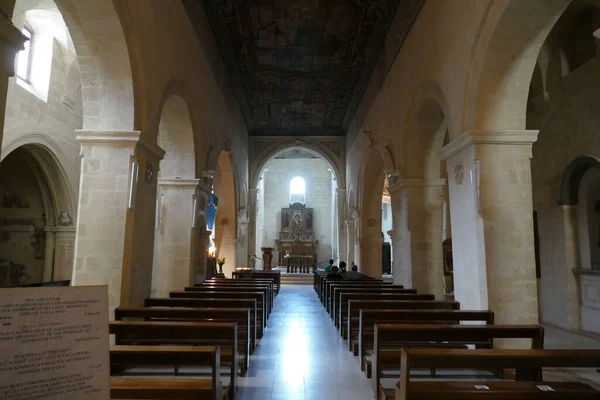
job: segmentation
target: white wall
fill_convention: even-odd
[[[281,208],[289,207],[290,182],[294,177],[299,176],[305,180],[306,186],[306,207],[314,209],[314,221],[315,238],[319,240],[317,255],[319,263],[327,260],[332,256],[333,240],[332,233],[333,197],[331,180],[332,175],[328,165],[325,161],[318,159],[273,159],[266,165],[262,183],[265,187],[262,191],[263,202],[259,202],[259,217],[262,212],[263,217],[257,220],[257,236],[260,237],[262,231],[262,241],[257,238],[257,245],[268,246],[276,248],[275,240],[277,240],[281,224]],[[274,261],[278,260],[278,254],[274,254]]]

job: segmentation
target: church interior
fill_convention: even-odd
[[[107,347],[105,392],[33,394],[25,380],[19,393],[2,385],[13,380],[0,355],[0,398],[5,399],[241,399],[600,399],[600,138],[593,139],[600,123],[600,61],[600,0],[0,0],[0,235],[0,320],[9,291],[62,290],[101,286],[105,293]]]

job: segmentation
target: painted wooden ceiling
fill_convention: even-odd
[[[363,94],[384,43],[388,31],[401,0],[183,0],[196,31],[199,25],[197,8],[202,2],[235,93],[242,110],[250,135],[344,135]],[[404,23],[412,25],[418,12],[410,11],[411,20],[404,19]]]

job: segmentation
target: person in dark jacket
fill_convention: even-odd
[[[326,278],[329,279],[335,280],[339,280],[343,279],[343,276],[337,272],[339,271],[339,270],[337,266],[333,266],[330,273],[328,273]]]

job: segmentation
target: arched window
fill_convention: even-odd
[[[297,202],[301,203],[305,203],[305,180],[299,176],[293,178],[290,182],[290,203],[295,203]]]

